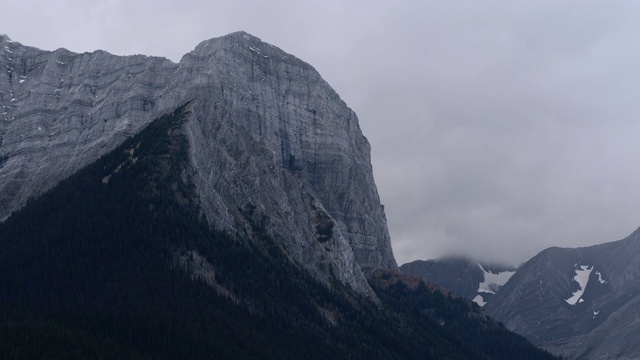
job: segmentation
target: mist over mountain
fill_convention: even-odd
[[[484,306],[516,272],[516,268],[508,265],[481,263],[468,258],[460,257],[447,257],[447,258],[428,260],[418,260],[400,266],[400,271],[404,273],[423,277],[430,282],[451,290],[463,297],[476,302],[479,306]]]

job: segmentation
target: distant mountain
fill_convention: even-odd
[[[555,247],[544,250],[521,266],[518,271],[486,306],[487,311],[511,329],[527,337],[531,342],[571,359],[631,359],[640,358],[640,342],[638,338],[640,331],[640,230],[637,230],[628,237],[622,240],[589,247],[569,249]]]
[[[451,290],[463,297],[473,301],[482,306],[489,302],[496,293],[509,279],[515,273],[516,269],[510,266],[495,264],[483,264],[467,258],[457,257],[449,257],[445,258],[432,260],[418,260],[405,264],[400,267],[400,271],[404,273],[423,277],[430,282]]]
[[[187,122],[192,121],[191,102],[162,117],[100,159],[77,172],[0,223],[0,351],[6,358],[18,358],[245,359],[549,359],[553,358],[487,316],[476,304],[416,277],[401,274],[393,269],[375,269],[368,280],[374,296],[360,293],[329,272],[329,285],[288,255],[283,244],[271,236],[263,223],[256,223],[251,238],[211,227],[201,206],[193,172]]]

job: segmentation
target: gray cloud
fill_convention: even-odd
[[[582,246],[622,238],[640,225],[640,168],[632,161],[640,152],[640,78],[639,5],[629,2],[575,1],[351,1],[183,1],[119,0],[86,2],[77,0],[40,2],[23,0],[3,4],[3,21],[0,31],[23,43],[47,49],[62,47],[81,52],[101,48],[117,54],[141,53],[168,57],[175,61],[203,40],[243,29],[311,63],[358,114],[363,130],[372,144],[374,173],[388,217],[394,250],[399,263],[457,252],[488,260],[520,263],[548,246]]]

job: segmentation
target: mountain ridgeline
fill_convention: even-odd
[[[552,247],[543,251],[522,265],[513,277],[486,306],[487,311],[515,331],[525,336],[536,344],[571,359],[640,359],[640,343],[637,338],[640,331],[640,230],[637,230],[625,239],[593,246],[573,249]]]
[[[373,180],[368,143],[360,130],[356,116],[310,65],[242,31],[201,43],[177,64],[165,59],[142,56],[118,57],[102,51],[78,54],[62,49],[50,52],[28,47],[0,35],[0,103],[2,107],[0,130],[0,232],[0,352],[11,358],[108,358],[325,359],[329,358],[434,359],[553,359],[488,316],[477,305],[433,284],[399,273],[392,253],[384,212]]]

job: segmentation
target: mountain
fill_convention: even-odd
[[[4,36],[0,37],[0,101],[2,108],[0,127],[0,220],[25,205],[28,199],[39,194],[116,147],[126,138],[138,132],[156,118],[190,101],[190,120],[186,124],[192,175],[200,206],[210,224],[235,236],[257,239],[255,228],[259,227],[282,246],[290,259],[301,264],[318,279],[328,284],[334,273],[340,282],[367,296],[374,296],[365,276],[377,267],[396,269],[384,213],[372,175],[369,143],[361,133],[356,116],[311,66],[291,55],[243,31],[201,43],[177,64],[162,58],[142,56],[115,56],[102,51],[78,54],[62,49],[49,52],[22,45]]]
[[[255,224],[250,236],[214,228],[208,220],[197,187],[189,132],[195,103],[189,102],[154,121],[113,150],[72,175],[0,223],[0,351],[8,358],[117,358],[316,359],[338,358],[369,359],[553,359],[486,315],[477,305],[421,279],[401,274],[394,269],[376,269],[370,273],[370,287],[375,295],[363,294],[341,282],[338,274],[331,274],[330,286],[288,255],[286,245],[270,235],[266,220]]]
[[[400,272],[423,277],[430,282],[451,290],[463,297],[473,301],[482,307],[491,300],[496,293],[509,279],[516,271],[515,267],[497,264],[483,264],[467,258],[459,257],[450,257],[446,258],[429,260],[417,260],[400,266]]]
[[[372,175],[369,143],[361,132],[356,115],[310,65],[247,33],[240,32],[202,42],[176,64],[166,59],[139,55],[120,57],[101,51],[79,54],[60,49],[51,52],[29,47],[0,35],[0,220],[0,352],[11,358],[220,358],[224,359],[289,358],[342,358],[553,359],[486,315],[478,305],[423,280],[399,273],[393,256],[384,213]]]
[[[514,275],[486,306],[487,312],[504,323],[509,328],[527,337],[531,342],[571,359],[609,359],[640,358],[640,344],[637,339],[640,328],[640,259],[640,229],[636,231],[623,240],[588,247],[571,249],[554,247],[543,251],[522,265]]]

